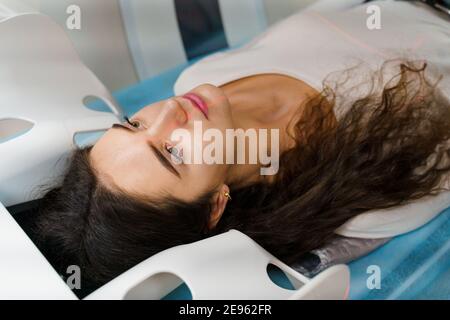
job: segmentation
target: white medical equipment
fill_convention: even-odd
[[[347,266],[341,265],[331,267],[312,279],[306,278],[277,259],[245,235],[235,230],[231,230],[227,233],[188,245],[179,246],[162,252],[143,262],[102,287],[90,295],[85,299],[161,299],[178,287],[184,281],[189,288],[193,299],[221,299],[239,300],[254,299],[258,300],[287,299],[345,299],[349,285],[349,272]],[[267,273],[268,264],[273,264],[284,272],[296,290],[285,289],[272,282]]]
[[[121,116],[121,111],[107,90],[89,69],[84,66],[64,32],[57,24],[45,16],[37,14],[22,14],[2,19],[0,31],[1,46],[0,59],[0,139],[5,140],[0,147],[0,182],[0,199],[6,207],[22,202],[33,200],[33,187],[43,184],[50,173],[59,173],[65,161],[57,161],[73,148],[74,136],[78,132],[97,131],[107,129]],[[93,96],[103,99],[110,107],[114,114],[93,111],[83,106],[83,99]],[[22,135],[16,136],[25,129],[31,129]],[[16,138],[7,140],[11,135]]]
[[[65,157],[73,150],[75,133],[105,130],[122,117],[121,110],[108,91],[93,74],[82,63],[62,29],[49,18],[17,5],[15,1],[1,0],[0,5],[0,38],[2,42],[0,53],[0,148],[0,299],[78,299],[63,281],[13,218],[6,207],[34,200],[38,195],[32,191],[39,186],[57,180],[65,166]],[[172,248],[149,258],[91,294],[86,299],[160,299],[184,281],[190,289],[194,299],[346,299],[349,289],[350,277],[348,268],[342,264],[326,270],[314,278],[308,279],[287,266],[263,249],[252,240],[238,231],[230,232],[192,244]],[[272,264],[284,271],[294,286],[295,290],[281,289],[269,279],[266,269],[268,264]],[[109,106],[113,113],[106,113],[90,110],[83,105],[83,100],[90,96],[100,98]]]

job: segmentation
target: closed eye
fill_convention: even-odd
[[[176,164],[180,164],[183,163],[183,159],[182,154],[183,154],[182,150],[180,150],[176,148],[171,146],[170,144],[166,143],[164,146],[164,148],[172,159],[175,158],[175,160]]]
[[[151,144],[149,144],[149,145],[151,149],[154,153],[156,157],[160,162],[163,166],[176,176],[181,179],[181,175],[180,174],[175,168],[171,162],[160,152],[158,148]]]
[[[171,162],[162,154],[160,150],[150,143],[148,143],[148,145],[155,156],[161,164],[164,167],[170,172],[180,179],[181,179],[181,175],[180,174],[175,168]],[[111,127],[114,129],[118,129],[127,131],[131,133],[135,133],[136,131],[129,127],[122,124],[115,124]]]
[[[125,122],[130,126],[137,129],[141,128],[141,126],[142,126],[140,121],[136,120],[131,120],[127,117],[124,117]]]

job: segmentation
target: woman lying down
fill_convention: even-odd
[[[450,195],[448,191],[450,142],[450,20],[421,2],[381,1],[352,5],[333,1],[334,10],[312,7],[300,12],[277,24],[245,46],[235,50],[214,54],[185,70],[175,84],[176,96],[144,108],[131,118],[115,125],[92,147],[76,151],[61,185],[49,191],[43,199],[38,222],[40,237],[56,265],[64,269],[74,263],[82,267],[84,279],[100,285],[156,253],[175,246],[190,243],[234,229],[243,232],[284,262],[295,266],[313,252],[335,245],[335,249],[347,252],[346,261],[363,254],[392,237],[415,229],[426,223],[450,205]],[[256,162],[248,161],[256,155],[251,143],[223,144],[210,153],[214,160],[225,156],[225,161],[209,161],[204,157],[213,138],[224,137],[239,129],[255,132],[258,156]],[[381,14],[381,29],[368,28],[366,8],[370,5],[379,6]],[[197,144],[175,138],[177,133],[193,134],[198,128],[210,133],[210,139],[203,139]],[[261,155],[276,155],[279,151],[279,159],[271,158],[271,163],[263,162]],[[238,161],[238,153],[245,155],[245,161]],[[360,244],[350,243],[352,239],[362,239]],[[198,160],[187,162],[188,155]]]

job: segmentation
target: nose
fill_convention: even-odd
[[[152,136],[165,136],[170,133],[174,130],[183,126],[188,122],[188,117],[185,111],[182,107],[178,101],[172,98],[166,101],[164,106],[151,126],[148,128],[147,133]]]

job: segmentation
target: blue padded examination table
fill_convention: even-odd
[[[350,263],[351,275],[351,282],[350,299],[450,299],[450,207],[428,224],[410,233],[397,237],[368,255]],[[169,98],[173,95],[173,86],[180,73],[188,66],[197,60],[179,66],[160,75],[119,91],[113,94],[123,109],[126,115],[131,116],[142,108],[152,103]],[[366,283],[372,274],[367,272],[370,266],[375,266],[379,268],[381,281],[379,288],[369,289]],[[190,299],[189,292],[181,287],[172,293],[170,298],[177,299]],[[289,287],[282,275],[275,273],[273,282]],[[96,110],[108,111],[108,108],[100,103],[96,102],[88,106]],[[86,141],[81,134],[77,142],[81,145]]]
[[[450,207],[429,223],[414,231],[397,237],[368,255],[350,263],[351,275],[351,284],[350,299],[450,299]],[[372,265],[380,266],[381,275],[381,289],[368,290],[366,283],[368,277],[367,268]]]

